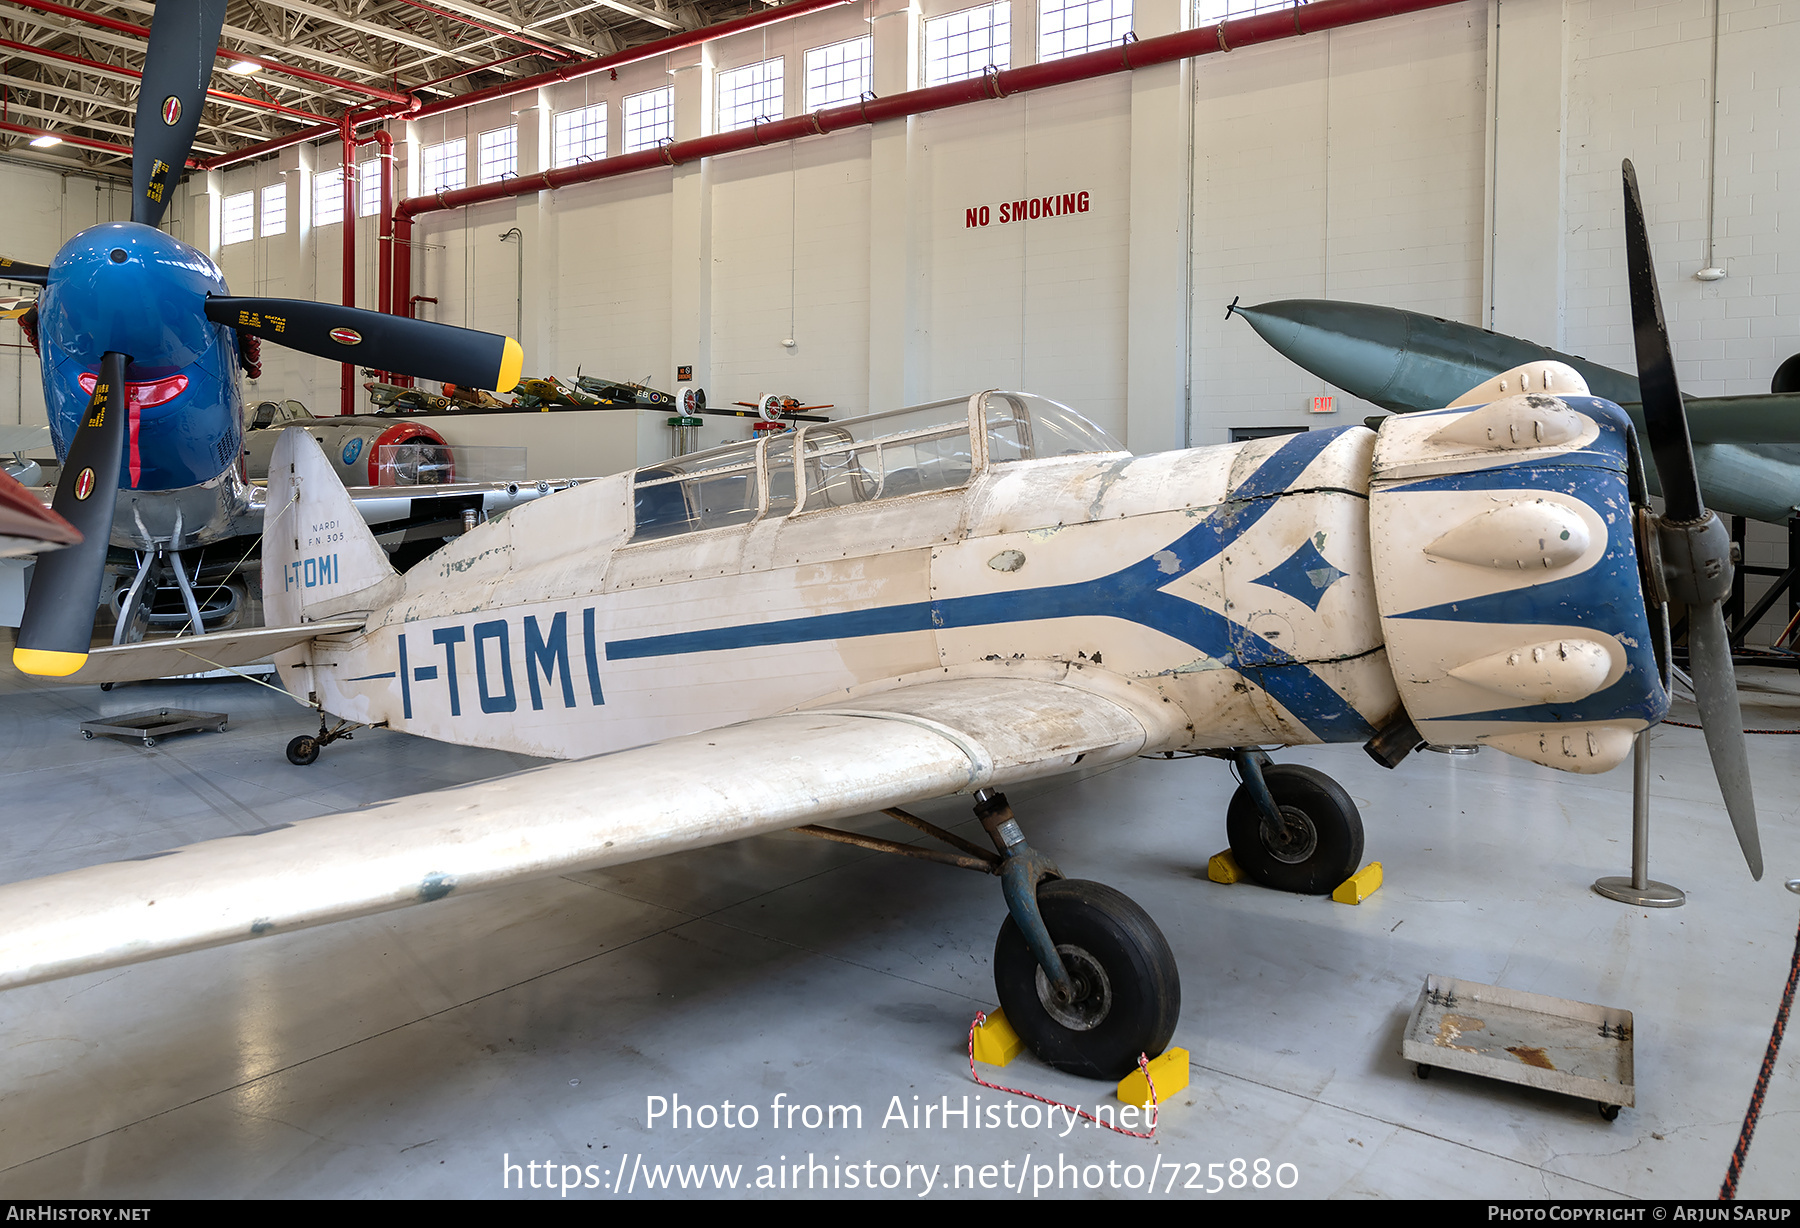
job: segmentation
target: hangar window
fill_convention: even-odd
[[[1197,26],[1212,25],[1224,20],[1297,7],[1306,0],[1195,0],[1195,22]]]
[[[553,124],[553,140],[554,166],[559,168],[604,158],[607,152],[607,111],[605,102],[557,114]]]
[[[255,191],[249,191],[225,197],[222,204],[221,227],[221,243],[227,245],[250,240],[254,235]]]
[[[313,226],[321,226],[343,222],[343,186],[341,169],[314,175]]]
[[[261,196],[262,212],[261,236],[266,237],[285,234],[287,200],[286,183],[282,182],[262,189]]]
[[[426,194],[457,190],[466,186],[467,158],[466,139],[459,138],[424,147],[422,157],[421,193]]]
[[[623,104],[624,123],[623,144],[624,152],[630,153],[652,148],[664,141],[673,139],[672,113],[673,87],[663,87],[626,97]]]
[[[872,88],[872,40],[869,35],[809,50],[805,53],[806,93],[806,109],[810,111],[855,100]]]
[[[358,164],[358,181],[359,215],[364,217],[379,215],[382,190],[382,161],[378,154]]]
[[[478,183],[490,183],[518,174],[518,127],[514,125],[480,134],[478,141]]]
[[[776,58],[719,73],[716,81],[717,103],[717,132],[728,132],[747,127],[760,120],[780,119],[784,114],[784,57]]]
[[[1010,65],[1010,1],[973,8],[927,20],[925,24],[925,79],[928,87],[981,75],[987,67],[1003,69]]]
[[[1118,44],[1131,29],[1133,14],[1132,0],[1041,0],[1039,20],[1038,58],[1041,63]]]

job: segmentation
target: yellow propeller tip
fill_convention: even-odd
[[[504,344],[502,360],[497,382],[493,391],[502,394],[509,392],[517,386],[521,376],[523,364],[523,349],[516,340],[506,337]]]
[[[29,675],[48,677],[64,677],[74,674],[85,665],[88,654],[23,648],[15,647],[13,651],[13,663],[18,670]]]

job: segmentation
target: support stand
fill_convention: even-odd
[[[1673,908],[1685,904],[1685,893],[1678,888],[1648,879],[1647,872],[1649,827],[1648,822],[1649,782],[1648,729],[1639,733],[1634,750],[1633,830],[1632,874],[1629,878],[1618,876],[1601,877],[1592,886],[1602,896],[1631,905],[1656,908]]]

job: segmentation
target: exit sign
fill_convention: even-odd
[[[1317,414],[1327,414],[1336,412],[1335,397],[1329,395],[1313,396],[1310,403],[1310,412]]]

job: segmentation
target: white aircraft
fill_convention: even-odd
[[[994,391],[728,446],[548,496],[474,528],[402,576],[391,568],[315,440],[290,431],[273,454],[263,552],[266,628],[96,650],[76,680],[113,681],[250,661],[273,649],[288,690],[321,712],[321,735],[289,745],[300,763],[352,723],[567,760],[500,779],[0,889],[0,989],[423,902],[504,882],[612,864],[960,793],[969,794],[997,852],[960,841],[950,861],[1000,875],[1010,911],[995,952],[996,991],[1008,1017],[1041,1058],[1065,1070],[1113,1078],[1168,1044],[1179,1009],[1178,969],[1154,921],[1115,890],[1066,878],[1027,842],[1004,786],[1144,753],[1194,751],[1235,759],[1245,779],[1227,814],[1233,852],[1258,879],[1291,890],[1327,892],[1359,866],[1361,821],[1344,791],[1311,768],[1269,766],[1258,746],[1358,740],[1391,767],[1423,742],[1480,744],[1554,768],[1595,773],[1612,767],[1668,708],[1665,586],[1689,608],[1696,682],[1720,780],[1753,873],[1761,871],[1735,695],[1718,606],[1730,588],[1729,541],[1711,513],[1651,515],[1629,420],[1567,367],[1546,362],[1502,374],[1446,410],[1294,436],[1134,458],[1066,408],[1034,396]],[[1673,510],[1686,436],[1645,254],[1633,275],[1648,418]]]

